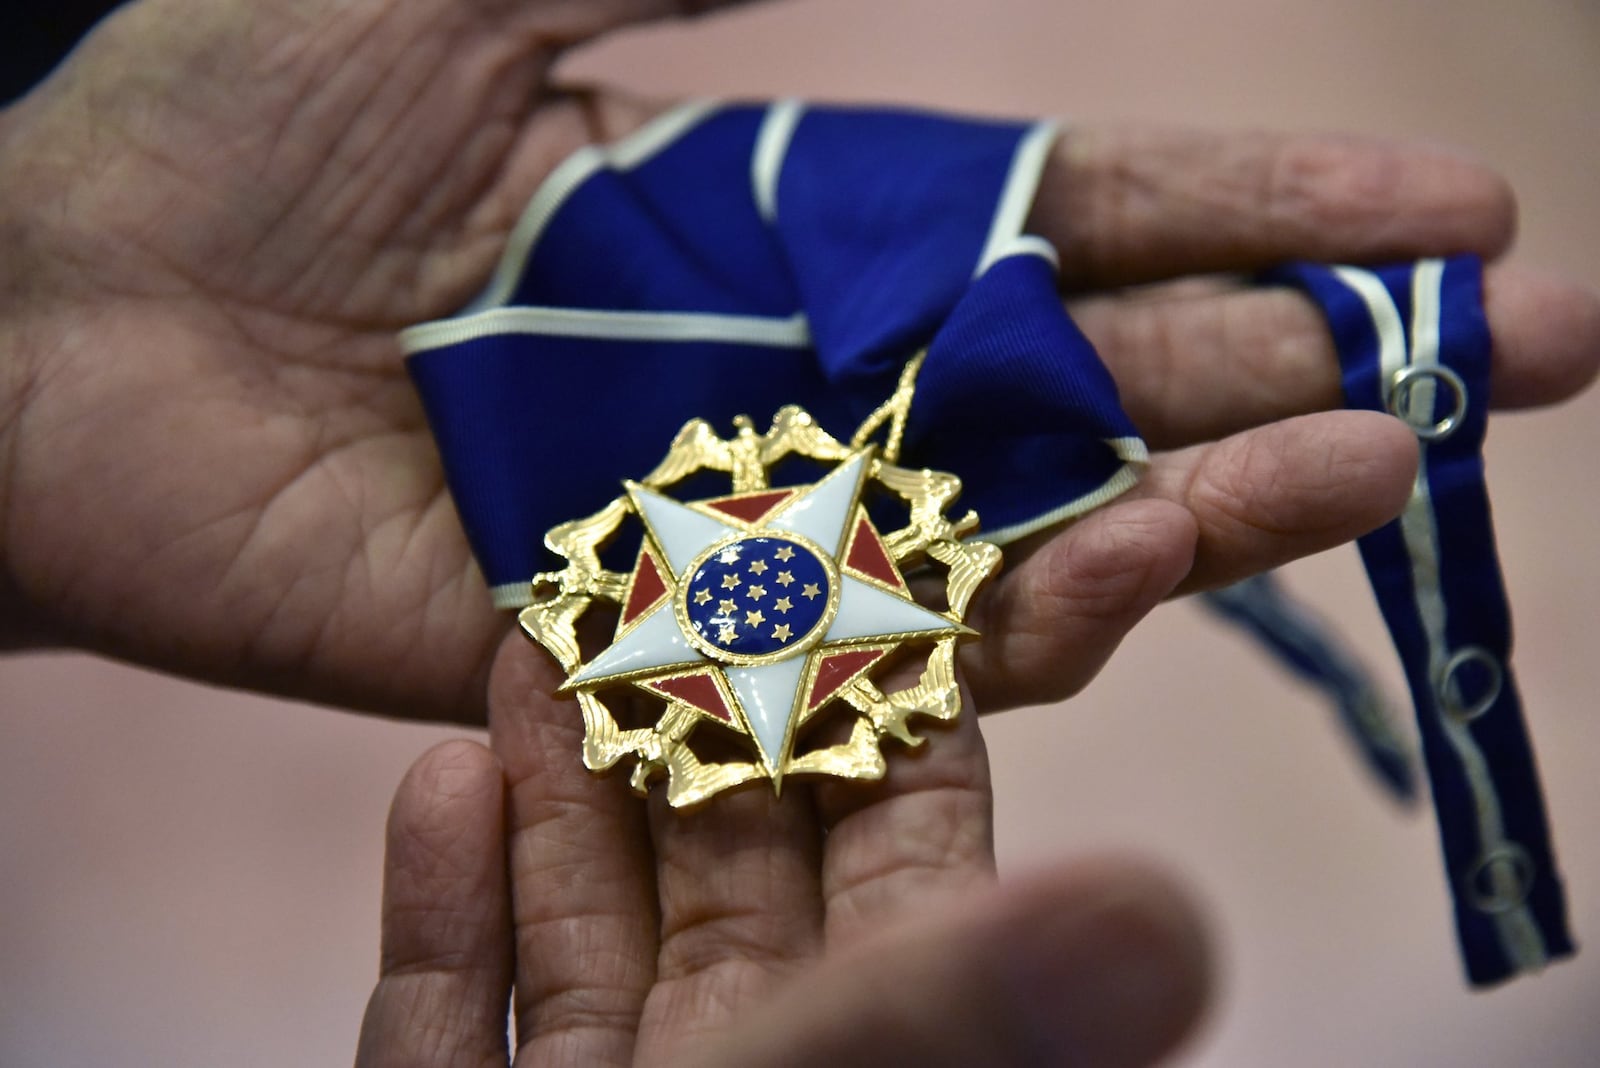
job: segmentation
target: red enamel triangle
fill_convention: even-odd
[[[760,493],[727,497],[703,502],[706,506],[743,522],[754,523],[794,495],[792,489]]]
[[[670,698],[683,702],[709,714],[724,722],[731,723],[733,718],[720,691],[710,673],[701,673],[657,680],[644,684],[650,689]]]
[[[668,590],[660,574],[654,555],[648,548],[643,548],[640,554],[629,593],[618,624],[619,630],[644,614],[657,603]]]
[[[884,657],[888,651],[884,649],[867,649],[833,653],[825,655],[818,666],[817,675],[808,700],[807,712],[815,710],[842,688]]]
[[[863,516],[858,519],[855,534],[845,560],[845,566],[863,575],[875,579],[901,591],[907,589],[898,571],[868,519]]]

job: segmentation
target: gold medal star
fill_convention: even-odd
[[[670,591],[639,612],[607,647],[571,670],[562,692],[586,695],[594,702],[584,708],[589,744],[610,744],[619,726],[599,695],[628,683],[658,695],[679,696],[665,684],[692,673],[713,683],[725,721],[748,740],[756,760],[671,764],[673,753],[686,752],[683,716],[670,705],[639,752],[636,788],[666,763],[671,805],[695,804],[729,786],[766,776],[776,789],[789,771],[863,777],[861,760],[876,758],[877,721],[862,711],[848,752],[799,743],[823,667],[835,649],[873,658],[857,674],[903,643],[934,644],[929,666],[953,656],[953,642],[967,631],[951,614],[918,605],[903,588],[853,576],[835,559],[860,515],[859,495],[877,462],[869,449],[854,453],[815,485],[797,493],[765,527],[721,522],[703,502],[678,502],[644,485],[628,483],[628,502],[645,529],[652,555],[642,558],[626,591],[615,591],[611,575],[597,572],[584,588],[589,599],[642,600],[626,596],[642,583]],[[554,618],[548,600],[524,613],[523,626],[564,658],[577,646],[575,617]],[[626,517],[621,510],[609,509],[604,524],[576,526],[583,538],[561,542],[560,554],[583,564],[596,545]],[[987,573],[998,563],[996,551],[960,560]],[[954,713],[954,685],[944,685],[934,693],[941,709]],[[809,602],[793,625],[786,621],[799,607],[796,595]],[[766,571],[737,569],[761,557]],[[761,606],[771,591],[776,621]],[[937,504],[918,497],[912,511]],[[768,572],[776,589],[764,588]]]
[[[756,575],[761,575],[768,569],[768,565],[764,561],[757,559],[750,566],[749,570]]]

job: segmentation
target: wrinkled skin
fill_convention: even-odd
[[[1180,1038],[1204,1002],[1205,959],[1193,912],[1159,875],[1109,860],[994,887],[989,792],[980,736],[972,716],[866,791],[743,792],[681,819],[575,767],[576,716],[548,699],[551,667],[517,639],[496,659],[507,625],[487,609],[393,338],[397,329],[455,309],[483,282],[519,209],[543,175],[578,145],[625,134],[657,108],[604,91],[557,92],[545,78],[558,51],[623,23],[677,12],[650,0],[139,0],[121,10],[49,81],[0,117],[0,640],[14,647],[69,643],[202,678],[388,713],[479,722],[490,707],[497,757],[463,744],[427,755],[400,790],[391,824],[383,973],[362,1037],[365,1063],[478,1063],[504,1059],[504,1003],[514,976],[523,1063],[877,1061],[914,1050],[927,1063],[1149,1063]],[[967,647],[960,666],[980,710],[1068,696],[1090,679],[1129,627],[1167,595],[1231,580],[1352,538],[1396,513],[1414,476],[1415,441],[1385,416],[1339,412],[1331,342],[1301,297],[1186,276],[1247,271],[1289,257],[1359,261],[1469,250],[1497,258],[1512,240],[1515,207],[1496,175],[1441,151],[1341,138],[1081,127],[1057,148],[1030,225],[1062,249],[1064,296],[1112,369],[1135,421],[1160,453],[1140,489],[1068,531],[1033,541],[973,608],[986,641]],[[1600,309],[1583,289],[1514,265],[1494,265],[1487,282],[1498,404],[1514,407],[1561,401],[1590,381],[1600,349]]]

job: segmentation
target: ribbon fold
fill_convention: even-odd
[[[905,361],[927,350],[905,431],[903,461],[953,472],[964,480],[963,502],[983,516],[988,540],[1006,541],[1094,508],[1132,486],[1149,457],[1097,355],[1063,310],[1056,286],[1054,249],[1022,231],[1055,130],[1050,125],[962,120],[922,113],[813,107],[784,102],[767,106],[692,105],[668,113],[617,146],[585,149],[559,167],[532,199],[484,296],[460,316],[407,330],[402,336],[464,525],[499,606],[526,604],[529,580],[553,561],[539,547],[548,528],[604,506],[620,479],[653,468],[679,427],[696,416],[723,426],[742,413],[763,421],[784,404],[797,404],[844,437],[893,392]]]

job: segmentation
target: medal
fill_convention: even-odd
[[[963,537],[978,525],[972,512],[952,521],[945,513],[961,486],[952,475],[904,468],[893,463],[919,360],[909,365],[901,392],[888,404],[890,439],[882,448],[865,443],[871,422],[849,443],[838,442],[800,408],[783,408],[763,434],[743,419],[727,440],[701,420],[686,424],[660,465],[594,515],[555,527],[545,540],[567,567],[534,577],[535,602],[519,613],[522,629],[554,655],[569,674],[561,691],[576,696],[586,725],[584,762],[596,772],[633,758],[632,787],[642,794],[664,772],[667,800],[675,807],[692,806],[727,788],[765,778],[777,792],[791,775],[879,780],[887,768],[880,747],[885,735],[916,746],[909,720],[917,716],[948,722],[961,710],[954,666],[956,643],[973,633],[961,623],[974,591],[1000,565],[999,547]],[[613,639],[597,654],[583,658],[578,635],[585,614],[606,601],[619,611]],[[624,575],[603,568],[598,554],[631,519],[642,529],[631,572]],[[909,566],[942,573],[941,611],[917,603],[904,575]],[[916,683],[885,694],[872,678],[914,652],[922,664]],[[670,489],[709,471],[723,475],[726,492],[690,500],[675,500]],[[774,485],[773,470],[796,458],[826,467],[823,477],[801,485]],[[645,726],[620,727],[613,702],[653,704]],[[899,528],[881,532],[866,505],[875,496],[905,517]],[[694,739],[709,733],[740,755],[721,760],[698,756]],[[835,709],[845,712],[843,723],[826,723]]]
[[[810,108],[792,102],[763,107],[693,105],[670,112],[616,146],[586,148],[562,164],[532,199],[484,296],[459,316],[410,329],[402,336],[467,534],[498,606],[519,610],[522,629],[558,660],[587,727],[583,761],[598,772],[627,763],[640,794],[661,781],[672,806],[693,806],[732,786],[763,780],[779,791],[790,777],[882,778],[885,738],[918,745],[915,723],[953,720],[961,707],[953,663],[971,596],[1000,563],[999,544],[1087,512],[1132,487],[1149,454],[1119,405],[1110,376],[1059,302],[1054,248],[1021,230],[1055,130],[1047,123],[970,122],[920,113]],[[972,540],[981,513],[986,539]]]

